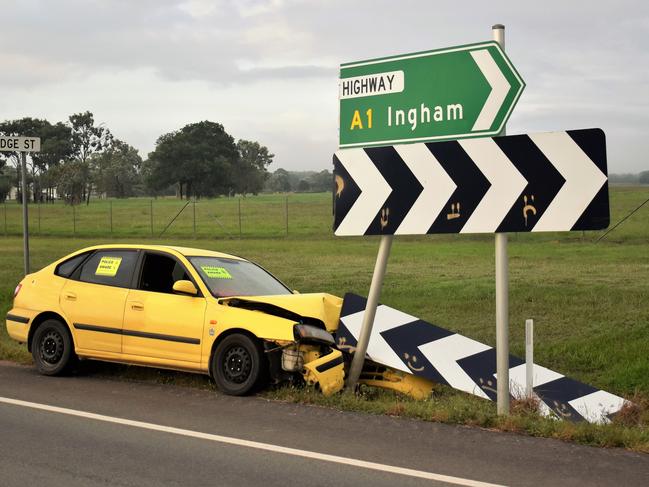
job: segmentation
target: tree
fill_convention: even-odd
[[[73,153],[76,160],[84,166],[88,166],[90,157],[94,154],[102,152],[111,146],[113,138],[109,130],[101,125],[95,127],[94,116],[90,111],[85,111],[87,112],[74,114],[69,117],[69,121],[71,126],[71,138]],[[83,182],[81,198],[85,198],[88,205],[92,188],[91,172],[89,166],[82,172],[89,178]]]
[[[307,180],[303,179],[301,179],[298,184],[297,187],[297,192],[308,192],[311,188],[311,186]]]
[[[73,205],[81,203],[83,195],[83,190],[89,179],[88,173],[89,169],[88,165],[83,163],[79,160],[71,160],[52,169],[52,176],[57,182],[56,186],[59,196],[63,198],[66,203]]]
[[[155,150],[150,154],[146,164],[147,184],[157,190],[162,190],[173,184],[177,185],[179,197],[196,197],[226,194],[231,190],[233,169],[238,164],[239,153],[232,137],[226,132],[221,124],[208,121],[204,121],[187,125],[177,131],[162,135],[157,141]]]
[[[72,135],[71,128],[62,122],[58,122],[54,124],[49,123],[42,128],[41,136],[41,151],[32,154],[33,163],[33,167],[37,167],[40,171],[39,177],[35,182],[36,187],[34,192],[40,199],[42,195],[42,189],[46,190],[46,199],[50,201],[54,200],[53,188],[57,185],[56,178],[52,177],[52,170],[73,156]]]
[[[312,175],[309,179],[311,186],[311,190],[315,192],[326,192],[332,190],[333,182],[333,176],[331,172],[327,170],[324,170],[320,172]]]
[[[239,159],[236,165],[233,177],[234,190],[244,195],[248,193],[257,194],[263,187],[268,175],[267,167],[273,162],[274,154],[270,153],[267,147],[261,145],[257,142],[240,139],[237,143],[237,149],[239,153]]]
[[[95,154],[90,158],[90,165],[93,170],[92,178],[95,183],[97,190],[101,193],[105,193],[107,196],[121,198],[134,195],[134,186],[140,182],[140,171],[142,164],[142,160],[136,149],[122,141],[117,139],[113,139],[113,143],[108,149],[101,153]]]
[[[268,185],[271,191],[278,192],[286,192],[291,191],[292,187],[290,182],[289,173],[285,169],[279,168],[269,177]]]
[[[640,172],[638,178],[638,182],[641,184],[649,184],[649,170],[647,171]]]

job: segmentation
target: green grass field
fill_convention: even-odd
[[[625,397],[649,395],[649,205],[645,206],[599,244],[594,242],[603,232],[563,234],[519,234],[510,236],[510,328],[512,353],[524,356],[524,320],[535,319],[535,362]],[[138,242],[179,244],[234,253],[259,262],[293,288],[305,292],[324,291],[339,295],[352,291],[366,296],[378,247],[378,238],[334,238],[331,233],[331,194],[289,195],[289,236],[285,236],[285,195],[251,197],[243,200],[243,238],[238,237],[238,199],[201,201],[197,202],[197,239],[193,238],[192,212],[185,213],[162,239],[156,236],[182,204],[176,200],[154,201],[155,237],[151,237],[149,222],[149,200],[113,201],[113,236],[108,230],[106,214],[109,202],[101,201],[78,209],[77,237],[71,238],[70,208],[59,204],[41,209],[41,236],[32,236],[32,268],[38,268],[76,249],[93,244],[113,242]],[[494,246],[493,236],[466,236],[451,235],[395,238],[381,299],[383,303],[494,346],[495,342]],[[0,313],[10,309],[13,290],[22,275],[22,248],[18,205],[8,204],[8,237],[0,237]],[[611,193],[612,223],[616,222],[649,197],[649,187],[613,188]],[[0,327],[0,358],[30,362],[25,348],[9,341],[4,327]],[[209,219],[210,215],[218,217],[226,231]]]

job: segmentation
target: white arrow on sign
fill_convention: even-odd
[[[491,91],[471,131],[485,130],[489,130],[491,127],[495,118],[503,104],[511,86],[491,55],[487,50],[477,50],[470,53],[480,70],[491,87]]]
[[[489,398],[476,384],[471,378],[459,365],[457,361],[464,358],[493,348],[481,343],[458,334],[454,334],[426,344],[418,346],[420,350],[434,367],[441,374],[451,387],[486,398]]]
[[[461,146],[489,181],[491,185],[489,189],[462,229],[460,233],[491,233],[495,232],[502,220],[502,215],[507,214],[512,204],[524,189],[527,184],[526,180],[508,158],[491,138],[482,138],[478,139],[468,139],[459,141]]]
[[[561,174],[566,181],[531,231],[570,231],[581,215],[592,201],[607,180],[607,176],[600,170],[566,132],[553,132],[549,133],[530,134],[529,137]]]
[[[450,197],[457,187],[453,181],[427,147],[423,144],[394,145],[396,151],[423,187],[422,191],[410,210],[397,229],[394,234],[426,234]]]
[[[355,235],[358,230],[358,221],[366,221],[368,227],[392,191],[392,189],[386,181],[363,149],[359,148],[338,152],[336,155],[347,170],[362,192],[344,219],[336,230],[336,236]]]
[[[395,369],[405,372],[411,373],[407,367],[381,335],[382,332],[417,320],[417,318],[392,308],[380,304],[377,309],[375,317],[374,324],[368,345],[367,354],[371,359]],[[365,310],[340,318],[343,323],[357,341],[359,337]]]

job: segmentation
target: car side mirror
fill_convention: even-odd
[[[195,296],[198,294],[198,290],[192,282],[188,280],[179,280],[173,283],[173,291],[180,294]]]

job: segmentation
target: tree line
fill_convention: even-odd
[[[71,115],[65,122],[52,123],[46,120],[28,117],[0,122],[0,134],[8,136],[36,136],[41,138],[41,152],[30,154],[28,161],[28,198],[35,202],[53,201],[56,195],[70,204],[89,203],[91,196],[114,197],[173,195],[186,199],[238,194],[255,194],[263,190],[270,175],[267,169],[275,157],[267,148],[257,142],[241,139],[237,141],[218,123],[207,121],[189,124],[178,130],[162,135],[157,140],[154,150],[144,161],[135,148],[116,137],[104,123],[97,124],[92,113],[88,111]],[[12,188],[17,188],[16,198],[20,201],[20,153],[0,152],[0,201],[4,201]]]

